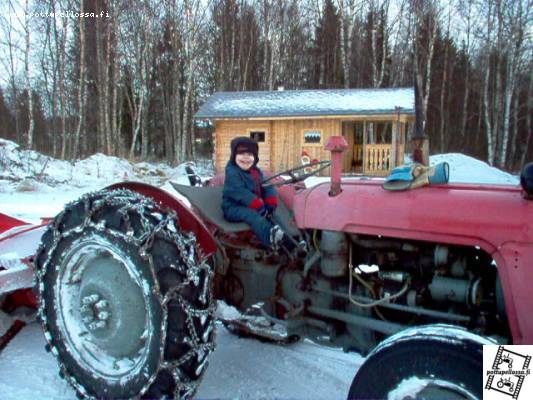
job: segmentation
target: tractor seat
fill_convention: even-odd
[[[170,183],[175,190],[186,198],[201,215],[202,217],[219,228],[223,231],[229,233],[237,233],[251,230],[248,224],[241,222],[236,223],[227,221],[224,217],[222,209],[222,198],[223,186],[212,186],[202,187],[183,185],[171,181]],[[297,227],[292,224],[289,211],[282,201],[278,200],[278,206],[274,214],[274,219],[280,223],[285,230],[291,234],[296,235],[299,233]]]

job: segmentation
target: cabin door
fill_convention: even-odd
[[[362,122],[350,121],[342,122],[342,134],[346,139],[349,144],[344,156],[343,169],[343,173],[348,174],[359,174],[363,172],[363,141],[364,123]]]

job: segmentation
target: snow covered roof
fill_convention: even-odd
[[[402,114],[415,114],[415,102],[414,88],[380,88],[378,89],[344,89],[310,90],[258,91],[232,92],[218,92],[209,97],[196,113],[194,118],[236,118],[289,117],[337,115],[390,114],[396,112],[396,107],[401,107]]]

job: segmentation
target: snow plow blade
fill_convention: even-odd
[[[45,223],[37,226],[0,213],[0,348],[1,352],[15,336],[29,321],[34,319],[35,311],[28,313],[27,310],[35,310],[37,306],[36,299],[31,289],[34,285],[34,278],[33,259],[45,228]]]
[[[32,260],[40,242],[41,237],[47,225],[32,225],[26,224],[13,227],[0,234],[0,296],[9,293],[19,290],[33,287],[34,281],[34,274]],[[6,217],[1,214],[0,219]]]

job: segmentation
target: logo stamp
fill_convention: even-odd
[[[484,398],[499,399],[509,399],[509,397],[517,400],[523,391],[524,383],[531,373],[529,367],[533,352],[533,346],[484,346],[484,366],[486,377],[485,390],[485,394]],[[528,394],[523,397],[528,399],[533,390],[527,390]],[[497,347],[496,353],[486,354]],[[499,393],[501,395],[495,396],[489,396],[490,391],[493,394]],[[489,363],[492,358],[492,365]],[[528,379],[533,380],[533,378]]]

